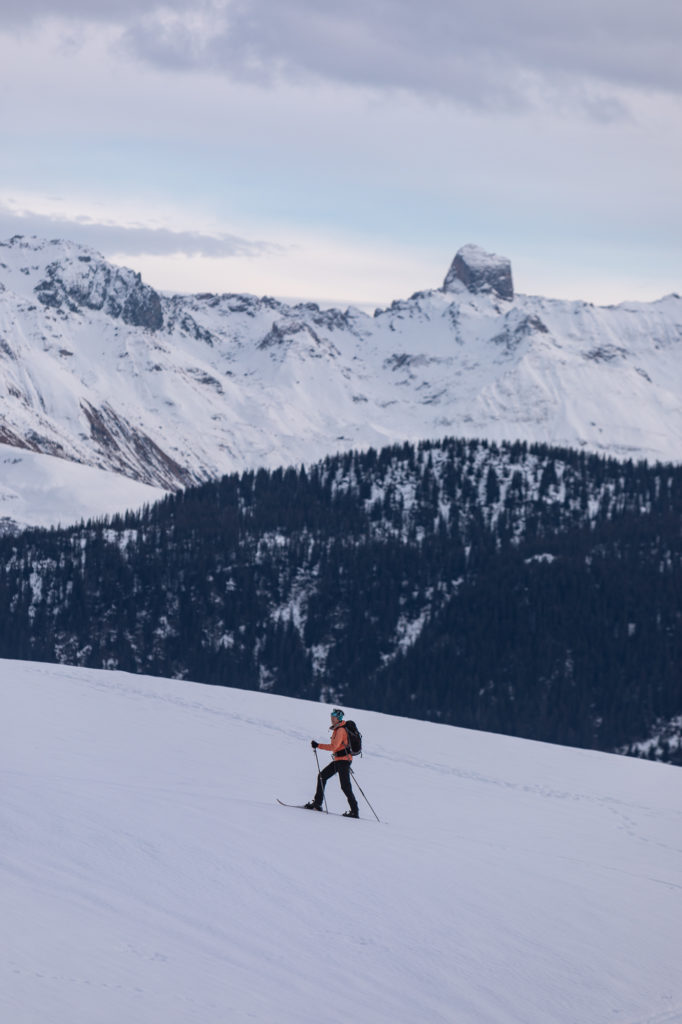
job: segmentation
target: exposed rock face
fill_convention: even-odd
[[[143,431],[133,426],[106,403],[97,409],[86,401],[81,401],[81,407],[89,423],[91,436],[107,464],[113,467],[115,471],[144,483],[175,489],[178,485],[187,486],[201,482],[203,475],[182,466],[170,456]]]
[[[124,268],[116,268],[87,254],[74,259],[51,263],[46,269],[46,277],[35,287],[35,294],[43,305],[59,309],[64,307],[73,312],[83,307],[94,310],[102,310],[115,319],[121,318],[125,323],[155,331],[163,327],[163,316],[160,298],[154,289],[142,282],[140,275]]]
[[[463,246],[456,254],[443,284],[442,291],[449,292],[456,290],[456,282],[461,282],[473,294],[491,293],[502,299],[511,301],[514,297],[511,264],[507,258],[486,252],[481,248],[472,244]]]

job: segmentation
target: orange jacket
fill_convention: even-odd
[[[342,722],[332,727],[332,739],[331,743],[325,744],[322,743],[318,744],[319,749],[331,751],[333,755],[334,760],[343,760],[352,761],[352,755],[345,750],[349,745],[348,735],[345,727]]]

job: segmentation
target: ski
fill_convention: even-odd
[[[277,798],[277,802],[282,806],[286,807],[302,809],[309,809],[302,805],[286,803]],[[338,812],[321,811],[323,812],[313,812],[316,813],[327,813],[336,816],[346,816],[342,813]],[[352,820],[362,820],[358,818]]]

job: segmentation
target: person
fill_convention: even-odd
[[[343,815],[352,818],[359,818],[358,804],[351,785],[350,774],[352,759],[347,731],[343,723],[344,713],[341,709],[335,708],[331,713],[331,727],[332,735],[330,743],[319,743],[315,740],[311,740],[311,746],[315,749],[330,751],[334,758],[318,775],[317,787],[314,799],[306,804],[305,808],[321,811],[326,783],[334,774],[338,774],[341,788],[349,803],[349,810]]]

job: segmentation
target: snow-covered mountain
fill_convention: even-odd
[[[354,764],[357,781],[382,821],[378,824],[358,791],[362,821],[280,807],[274,797],[303,802],[311,796],[317,768],[309,739],[324,739],[329,721],[324,705],[258,693],[71,667],[0,661],[0,713],[13,726],[1,746],[3,851],[0,861],[6,952],[0,964],[0,1018],[12,1024],[197,1024],[256,1021],[283,1024],[421,1022],[440,1024],[672,1024],[682,1017],[682,979],[679,969],[679,908],[681,885],[679,771],[669,766],[357,711],[367,754]],[[330,812],[346,809],[336,779],[326,787]]]
[[[103,469],[158,488],[173,488],[241,468],[308,462],[333,451],[450,435],[547,442],[640,459],[678,460],[682,447],[682,299],[674,294],[653,303],[624,303],[611,308],[514,294],[510,262],[469,245],[459,250],[441,288],[418,293],[370,316],[357,309],[323,310],[313,303],[294,305],[248,295],[160,296],[133,272],[113,266],[95,252],[72,243],[17,236],[0,245],[0,442]]]

